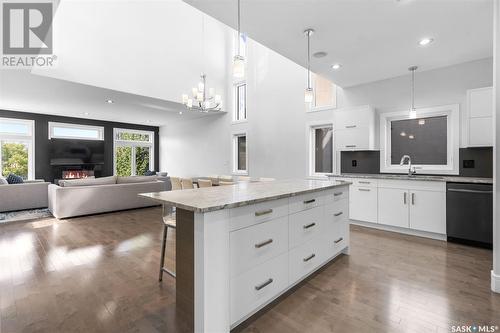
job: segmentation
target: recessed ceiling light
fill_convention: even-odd
[[[326,56],[327,56],[327,52],[321,51],[315,53],[312,55],[316,58],[322,58]]]
[[[339,70],[342,66],[341,64],[337,63],[335,64],[334,64],[330,67],[334,70]]]
[[[114,102],[112,99],[108,99],[107,98],[106,103],[111,104],[115,103]]]
[[[435,40],[432,38],[423,38],[417,43],[421,46],[426,46],[432,43]]]
[[[179,115],[182,115],[184,113],[181,111],[179,111]]]

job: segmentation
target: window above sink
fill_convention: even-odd
[[[380,172],[401,173],[408,173],[408,164],[401,166],[400,161],[402,156],[407,155],[411,157],[411,163],[417,173],[434,174],[459,174],[458,160],[459,148],[459,105],[448,105],[444,106],[417,109],[417,118],[410,118],[408,110],[397,112],[380,114],[380,145],[381,149],[380,160]]]

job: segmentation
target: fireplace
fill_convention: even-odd
[[[86,178],[94,176],[94,170],[73,170],[69,169],[71,170],[63,170],[62,173],[62,179],[77,179]]]

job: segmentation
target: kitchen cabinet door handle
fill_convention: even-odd
[[[355,145],[347,145],[344,147],[349,148],[354,148],[357,146]]]
[[[256,212],[255,211],[255,216],[257,216],[257,217],[272,213],[273,211],[273,209],[269,209],[267,210]]]
[[[313,203],[317,200],[313,199],[310,199],[310,200],[303,201],[304,204],[308,204]]]
[[[255,286],[255,290],[259,291],[260,290],[267,286],[273,282],[273,280],[274,279],[270,278],[268,280],[259,285]]]
[[[338,192],[334,193],[334,196],[339,196],[343,194],[343,192]]]
[[[344,127],[348,129],[351,128],[355,128],[358,126],[356,125],[348,125]]]
[[[360,191],[368,191],[366,192],[371,191],[371,189],[361,188],[357,189]]]
[[[491,194],[494,192],[492,191],[484,191],[478,190],[460,189],[449,189],[446,191],[452,192],[469,193],[486,194]]]
[[[269,239],[267,240],[257,244],[255,244],[255,248],[261,248],[272,243],[273,241],[273,239]]]
[[[307,224],[309,225],[305,225],[304,224],[303,229],[308,229],[315,226],[317,224],[313,222],[314,223]]]
[[[371,184],[371,182],[367,181],[359,181],[360,184]]]
[[[339,216],[343,214],[343,212],[340,212],[333,215],[336,217]]]
[[[309,256],[305,258],[303,258],[303,261],[306,262],[314,258],[315,256],[314,252],[313,254],[312,254]]]
[[[407,194],[408,193],[404,192],[404,203],[406,206],[407,202]]]
[[[337,244],[343,240],[343,237],[340,238],[334,241],[335,244]]]
[[[415,193],[412,193],[411,195],[412,205],[415,205]]]

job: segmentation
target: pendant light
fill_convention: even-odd
[[[305,90],[304,101],[309,104],[312,103],[313,99],[313,89],[311,85],[311,81],[310,62],[310,36],[314,33],[314,29],[306,29],[304,32],[307,38],[307,86]]]
[[[240,0],[238,0],[237,3],[237,27],[238,31],[237,40],[237,53],[234,57],[233,62],[233,76],[236,78],[244,78],[245,74],[245,58],[240,53],[241,42],[240,17]]]
[[[417,112],[415,106],[415,72],[418,68],[417,66],[413,66],[408,68],[409,71],[411,71],[411,106],[409,112],[409,119],[413,119],[417,118]]]

